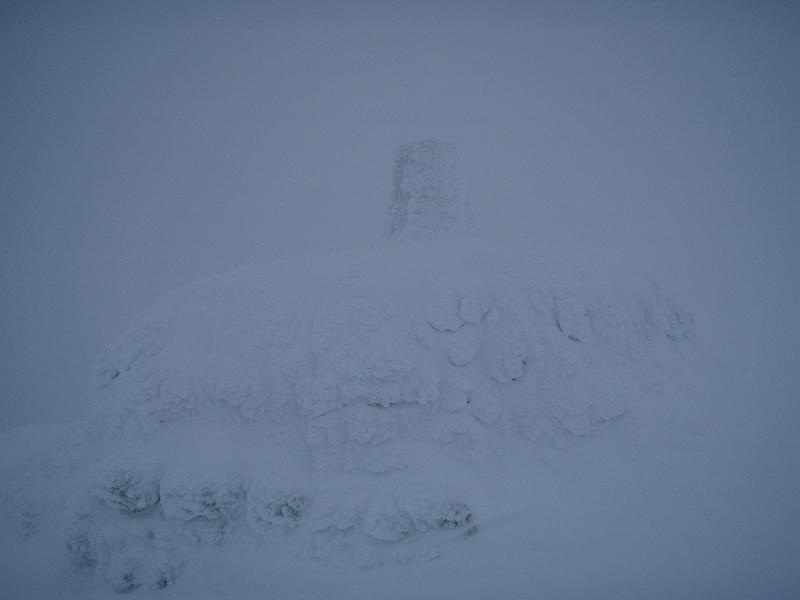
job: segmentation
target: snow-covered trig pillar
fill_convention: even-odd
[[[393,197],[389,209],[386,237],[401,239],[436,239],[475,234],[475,228],[466,202],[462,197],[459,184],[459,160],[453,143],[426,140],[403,145],[398,149],[395,161]]]

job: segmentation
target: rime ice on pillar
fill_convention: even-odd
[[[427,140],[401,146],[396,153],[394,176],[394,189],[388,217],[386,236],[398,239],[435,239],[476,234],[466,201],[462,198],[459,185],[459,169],[457,153],[453,144]]]

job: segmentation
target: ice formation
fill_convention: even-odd
[[[92,413],[36,455],[8,462],[5,510],[21,535],[34,536],[44,527],[55,528],[74,568],[100,577],[114,590],[159,589],[177,580],[196,548],[214,549],[244,536],[278,540],[287,550],[310,560],[370,567],[435,558],[457,539],[478,539],[483,515],[475,509],[482,467],[515,455],[536,456],[543,450],[593,438],[627,414],[664,376],[664,365],[691,347],[692,321],[651,283],[612,271],[548,258],[527,246],[486,244],[471,236],[451,238],[474,230],[459,195],[453,146],[422,141],[402,148],[398,155],[389,234],[412,243],[390,244],[364,251],[279,261],[218,276],[171,293],[138,319],[99,356],[92,373]]]

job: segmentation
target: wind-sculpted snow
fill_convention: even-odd
[[[73,567],[101,575],[116,591],[164,587],[179,577],[191,548],[216,548],[238,535],[281,539],[296,556],[328,562],[370,566],[434,558],[456,540],[480,531],[481,515],[472,508],[473,466],[518,452],[531,454],[593,436],[638,407],[638,401],[664,377],[665,357],[680,355],[692,339],[691,321],[650,283],[611,271],[545,260],[528,247],[500,247],[466,240],[399,244],[370,251],[282,261],[212,278],[168,295],[103,352],[93,370],[92,392],[94,408],[68,446],[74,458],[57,482],[15,476],[5,507],[25,536],[37,536],[41,514],[54,514]],[[48,490],[48,484],[67,491],[66,499]],[[92,441],[79,448],[73,440],[88,435]]]

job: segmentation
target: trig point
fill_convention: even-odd
[[[466,201],[462,198],[459,181],[459,163],[454,144],[438,141],[424,140],[400,146],[396,154],[394,172],[394,187],[385,236],[402,240],[413,239],[437,239],[476,234]]]

